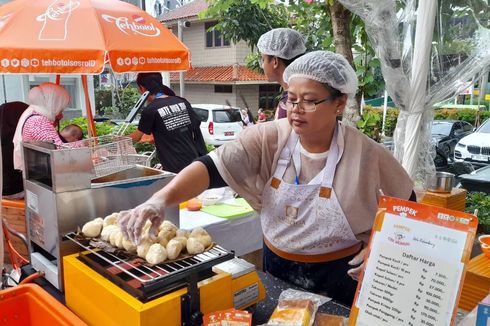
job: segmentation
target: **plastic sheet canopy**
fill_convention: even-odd
[[[397,106],[401,109],[395,132],[395,155],[413,179],[424,184],[435,172],[433,160],[435,156],[435,146],[430,136],[430,130],[433,118],[433,105],[440,101],[454,96],[470,86],[469,82],[476,80],[483,74],[488,72],[490,64],[490,5],[488,0],[405,0],[338,0],[349,10],[363,19],[369,38],[381,63],[381,67],[387,90]]]

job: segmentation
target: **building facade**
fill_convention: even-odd
[[[160,20],[178,36],[178,23],[182,25],[182,41],[190,49],[192,69],[184,73],[185,83],[185,97],[192,103],[233,105],[241,108],[248,107],[255,112],[260,108],[272,108],[274,99],[279,92],[279,85],[268,82],[264,74],[247,69],[245,60],[251,51],[243,40],[236,45],[224,38],[219,31],[208,31],[216,22],[212,20],[199,18],[198,14],[207,8],[206,0],[196,0],[192,2],[160,16]],[[180,93],[179,73],[170,73],[170,83],[176,93]]]

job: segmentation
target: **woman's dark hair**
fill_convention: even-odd
[[[284,63],[285,67],[289,66],[291,63],[297,59],[305,54],[306,52],[295,57],[288,60],[288,59],[281,58],[276,56],[276,57]],[[267,55],[268,59],[269,63],[270,61],[275,56],[271,55]]]
[[[342,93],[342,92],[332,87],[325,83],[322,83],[323,86],[329,91],[330,95],[334,99],[338,98],[344,95],[346,95]]]
[[[152,94],[154,95],[158,93],[162,93],[169,96],[177,96],[168,86],[163,85],[162,75],[160,73],[152,72],[150,73],[139,73],[137,76],[136,82],[138,85],[143,87]]]

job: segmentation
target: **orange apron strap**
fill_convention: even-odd
[[[307,255],[293,254],[285,252],[275,247],[264,237],[264,242],[269,249],[273,252],[280,257],[288,260],[306,263],[316,263],[327,262],[336,260],[348,257],[360,251],[362,247],[362,241],[350,247],[333,252],[329,253],[312,255]]]

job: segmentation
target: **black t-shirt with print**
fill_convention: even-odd
[[[191,163],[197,158],[207,153],[206,146],[200,130],[200,120],[192,108],[189,102],[183,98],[175,96],[170,97],[157,98],[143,109],[139,123],[138,129],[145,134],[153,134],[153,135],[158,156],[164,170],[177,173]]]

